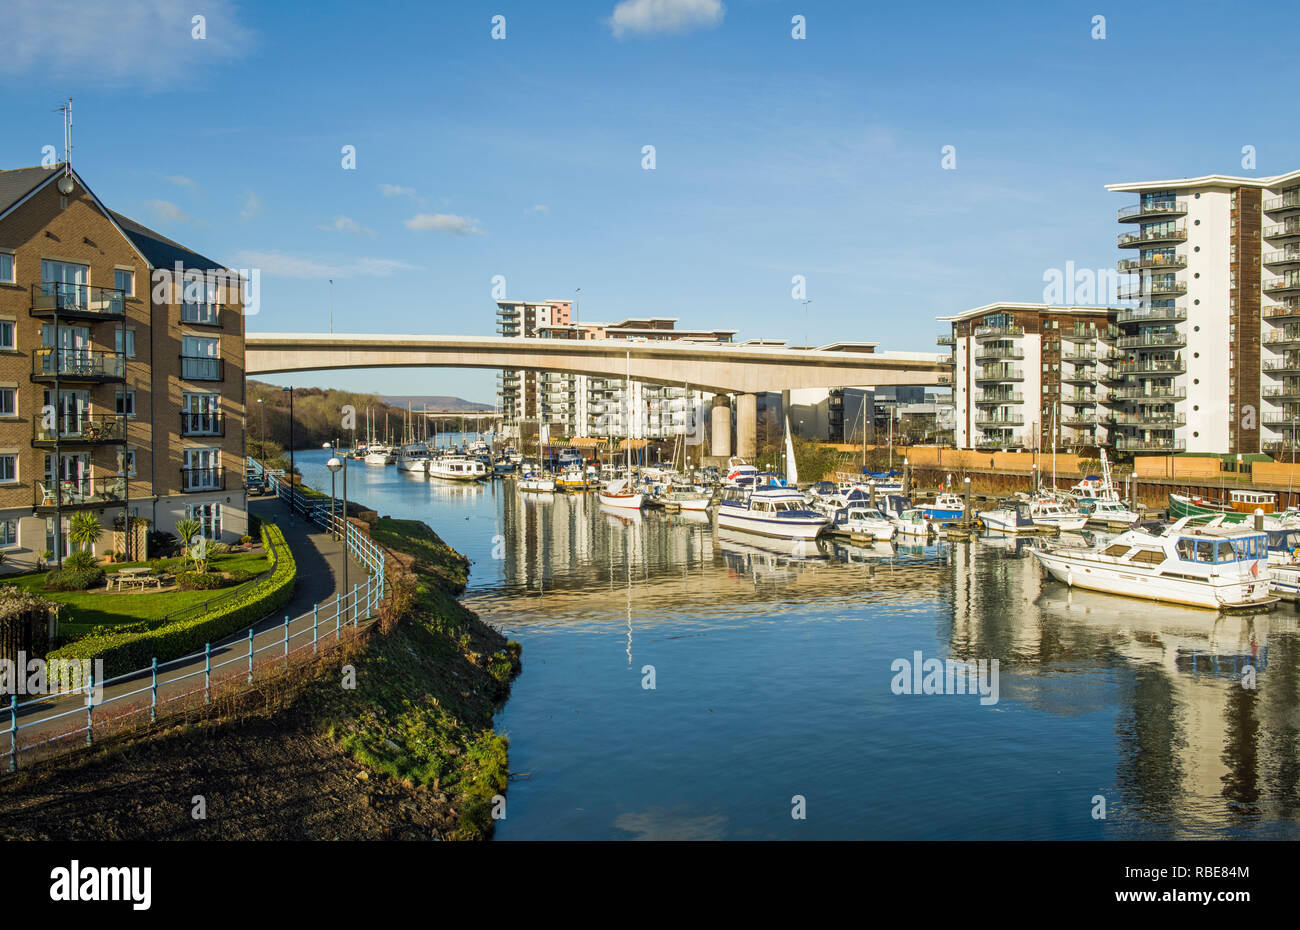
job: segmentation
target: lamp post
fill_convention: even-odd
[[[347,509],[346,456],[341,459],[336,455],[332,455],[326,464],[332,475],[332,491],[334,474],[341,468],[343,472],[343,496],[342,500],[343,514],[343,532],[341,550],[341,559],[342,589],[345,604],[349,593],[348,584],[348,561],[347,532],[348,526],[347,519],[348,507]]]
[[[803,307],[805,311],[805,334],[804,347],[807,348],[809,339],[808,331],[809,329],[808,304],[811,303],[811,299],[806,298],[802,300]]]
[[[330,441],[322,444],[323,449],[330,450],[331,456],[327,464],[331,472],[331,529],[333,529],[336,513],[335,502],[336,498],[335,477],[336,468],[330,467],[330,463],[338,463],[336,451]]]
[[[288,480],[290,491],[290,509],[293,513],[294,492],[296,491],[294,449],[294,435],[293,386],[288,386],[281,389],[289,395],[289,443],[290,465]]]

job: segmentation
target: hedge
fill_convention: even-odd
[[[296,562],[281,532],[275,524],[264,523],[261,528],[262,542],[269,554],[273,542],[278,556],[274,573],[245,592],[234,595],[213,612],[197,617],[166,624],[149,630],[127,632],[119,630],[86,636],[49,653],[47,659],[61,658],[83,660],[103,659],[105,677],[112,677],[149,667],[152,659],[157,658],[160,663],[203,651],[204,644],[215,642],[252,625],[288,602],[292,597],[296,580]]]

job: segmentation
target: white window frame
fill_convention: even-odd
[[[21,548],[20,537],[20,531],[21,521],[16,518],[0,518],[0,549],[5,550],[11,550]],[[5,538],[9,526],[12,526],[12,538],[9,542]]]
[[[135,269],[118,267],[114,269],[114,288],[122,290],[126,298],[135,297]],[[128,276],[129,288],[118,288],[118,275],[124,275]]]
[[[119,416],[124,416],[129,419],[135,419],[137,415],[136,397],[138,392],[134,389],[121,389],[119,388],[115,396],[115,413]],[[128,405],[124,402],[129,400],[129,410],[125,409]]]
[[[0,249],[0,256],[9,258],[9,277],[0,277],[0,284],[16,284],[17,276],[17,270],[16,253],[8,249]]]
[[[16,385],[0,385],[0,397],[5,392],[12,392],[13,400],[13,410],[9,412],[5,412],[0,408],[0,420],[13,420],[19,418],[18,401],[18,389]]]
[[[17,322],[11,319],[0,317],[0,351],[16,351],[16,345]],[[8,327],[8,341],[3,340],[4,327]]]
[[[126,347],[125,357],[130,358],[136,358],[136,332],[134,328],[122,328],[114,330],[114,342],[115,352],[120,355],[123,354],[123,346]]]
[[[4,452],[0,452],[0,460],[7,459],[12,459],[13,463],[13,476],[10,478],[5,478],[0,473],[0,485],[11,485],[20,483],[20,476],[19,472],[20,464],[20,455],[15,451],[8,451]]]

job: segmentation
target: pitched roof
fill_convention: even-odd
[[[41,166],[7,170],[0,170],[0,214],[4,213],[24,198],[37,187],[57,174],[58,165],[47,169]]]
[[[145,257],[154,268],[172,269],[178,261],[185,269],[208,270],[218,270],[227,267],[220,263],[205,257],[115,211],[109,210],[110,215],[136,247]]]

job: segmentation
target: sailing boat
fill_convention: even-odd
[[[630,429],[625,429],[629,435],[625,441],[626,451],[626,472],[623,478],[610,481],[600,491],[600,503],[605,506],[639,511],[644,503],[644,494],[636,489],[632,478]],[[626,421],[629,427],[631,422],[630,399],[630,351],[626,359],[626,370],[624,395],[629,404],[628,415]]]

